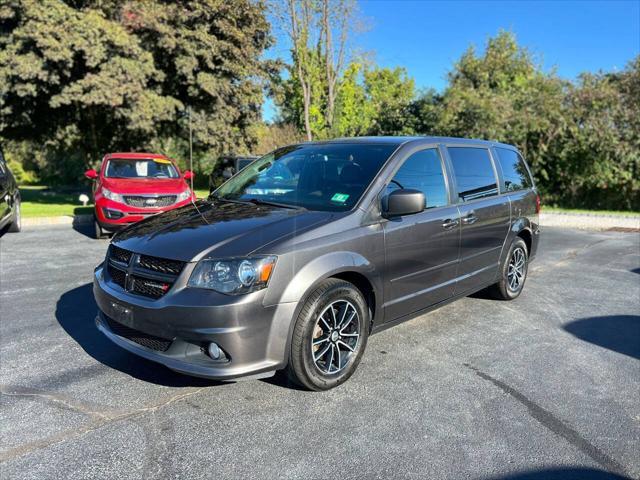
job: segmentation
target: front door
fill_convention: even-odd
[[[385,321],[390,321],[450,298],[453,294],[458,261],[460,226],[458,208],[451,204],[441,156],[436,147],[420,150],[410,155],[397,171],[387,186],[387,193],[397,188],[415,189],[424,192],[426,199],[426,209],[421,213],[390,219],[384,225],[385,248],[386,252],[385,285]]]
[[[501,253],[510,225],[510,204],[508,198],[499,195],[497,175],[488,149],[477,147],[447,147],[450,159],[459,203],[461,227],[460,260],[459,278],[455,290],[455,295],[475,289],[495,280],[497,276]]]

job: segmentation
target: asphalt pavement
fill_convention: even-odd
[[[287,383],[284,377],[224,384],[179,375],[121,350],[101,335],[94,326],[96,307],[91,290],[92,270],[104,256],[108,244],[67,226],[33,228],[0,238],[0,471],[1,479],[159,478],[285,478],[575,479],[640,478],[640,237],[637,233],[591,232],[546,228],[522,296],[514,302],[501,302],[474,295],[373,336],[356,374],[343,386],[325,393],[304,392]]]

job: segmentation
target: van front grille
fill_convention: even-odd
[[[111,245],[108,252],[106,269],[108,280],[128,292],[154,299],[160,298],[167,293],[173,285],[184,268],[187,262],[162,258],[135,253],[117,246]]]

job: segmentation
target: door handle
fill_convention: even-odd
[[[472,212],[465,217],[462,218],[462,223],[466,225],[469,225],[475,223],[478,219]]]
[[[457,221],[459,220],[447,219],[443,221],[442,226],[445,230],[448,230],[458,226],[459,222]]]

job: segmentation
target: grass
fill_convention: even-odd
[[[545,206],[543,205],[542,209],[542,213],[566,213],[585,214],[598,215],[621,216],[640,216],[640,211],[626,211],[604,210],[573,209],[556,207]]]
[[[23,218],[65,216],[69,216],[85,214],[93,214],[92,194],[85,192],[91,199],[87,206],[83,206],[79,199],[80,192],[75,192],[50,190],[45,186],[20,186],[21,200],[21,211]],[[208,196],[209,190],[195,190],[197,198],[204,198]]]
[[[24,186],[20,187],[21,201],[21,211],[23,218],[36,217],[63,216],[68,216],[93,213],[93,206],[89,203],[85,208],[78,198],[80,193],[69,193],[52,191],[43,186]]]

